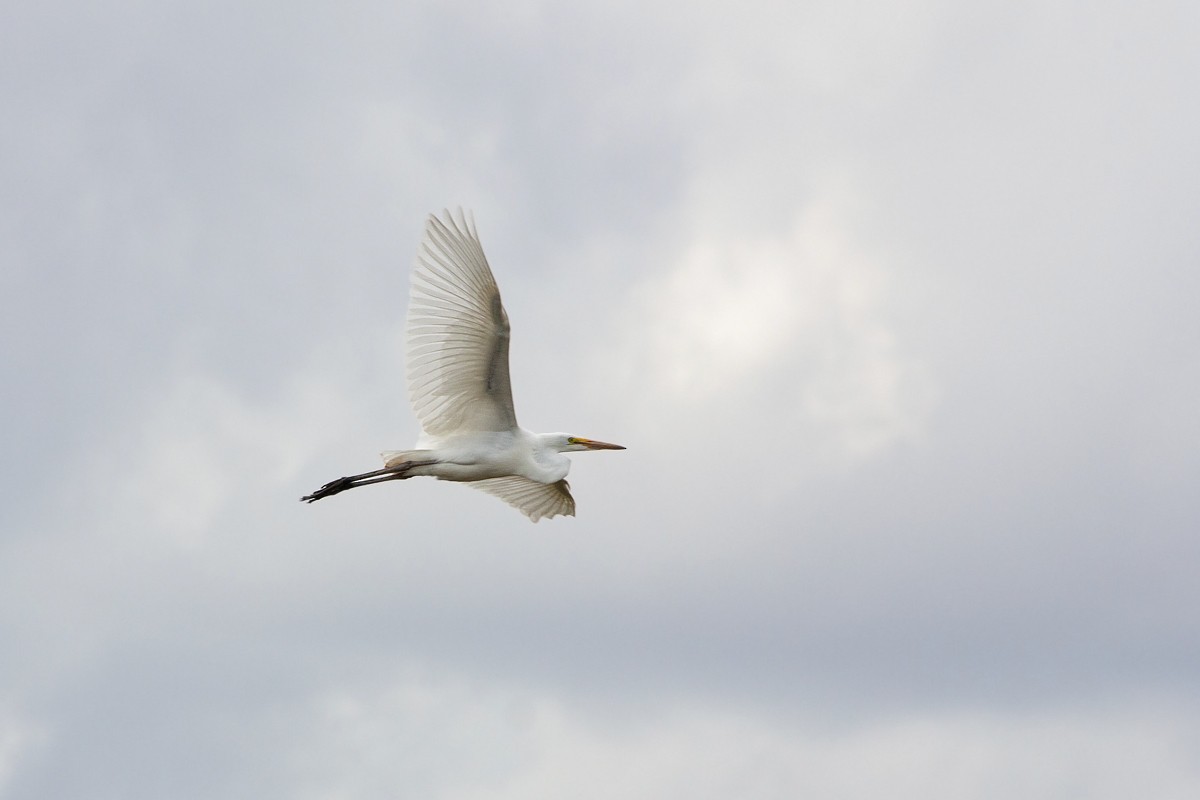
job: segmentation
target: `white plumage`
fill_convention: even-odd
[[[574,515],[575,504],[565,479],[571,463],[563,453],[624,447],[561,433],[535,434],[520,428],[516,421],[509,374],[510,327],[495,280],[480,244],[474,222],[460,211],[457,219],[446,211],[443,219],[430,215],[413,272],[407,327],[407,379],[411,405],[423,429],[415,450],[383,452],[384,469],[333,480],[301,500],[311,502],[361,485],[420,476],[463,482],[498,497],[523,512],[535,522],[544,517]]]

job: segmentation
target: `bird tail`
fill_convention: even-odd
[[[410,461],[423,461],[428,460],[429,450],[409,450],[407,451],[383,451],[380,455],[384,462],[384,468],[393,468]]]

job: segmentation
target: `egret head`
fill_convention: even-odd
[[[566,434],[554,434],[555,440],[554,446],[560,452],[574,452],[594,450],[625,450],[624,446],[618,445]]]

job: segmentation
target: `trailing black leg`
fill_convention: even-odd
[[[389,467],[358,475],[339,478],[327,483],[314,492],[301,498],[301,501],[311,503],[323,498],[354,488],[380,482],[410,478],[409,472],[413,467],[429,465],[437,462],[431,461],[408,461]]]

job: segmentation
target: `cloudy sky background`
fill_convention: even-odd
[[[0,12],[0,220],[4,499],[0,519],[0,798],[798,798],[1200,797],[1200,313],[1199,7],[1190,2],[754,2],[733,4],[343,3],[309,7],[259,2],[11,3]],[[580,516],[534,524],[492,498],[453,484],[411,480],[302,506],[297,497],[416,439],[401,359],[408,277],[426,213],[457,204],[472,208],[514,326],[512,373],[521,423],[624,443],[628,452],[578,455],[571,475]]]

